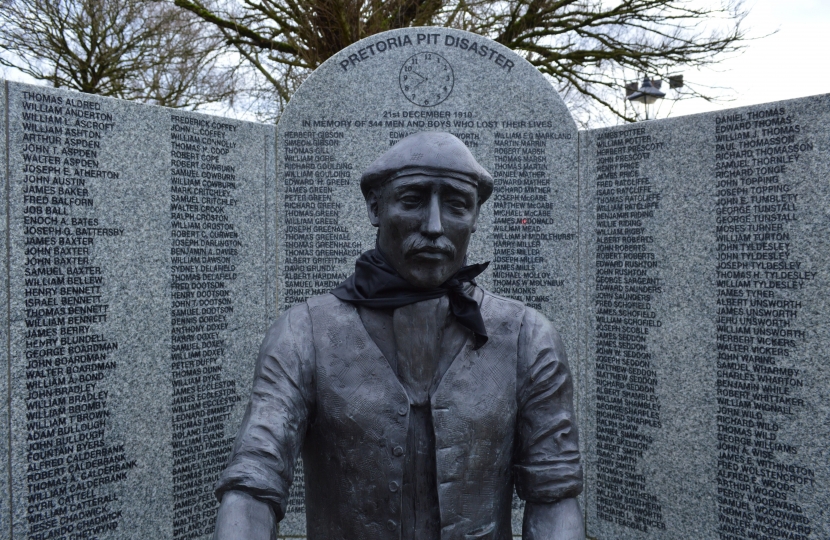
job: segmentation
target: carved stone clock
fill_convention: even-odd
[[[441,103],[449,96],[452,91],[454,83],[454,74],[451,66],[445,58],[435,53],[429,52],[421,52],[412,56],[405,61],[400,71],[399,78],[400,88],[407,99],[415,105],[430,107]]]

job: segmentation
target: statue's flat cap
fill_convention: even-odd
[[[413,134],[401,140],[371,164],[362,175],[360,186],[365,198],[371,189],[399,177],[420,174],[431,176],[442,176],[456,178],[477,185],[480,202],[484,202],[491,195],[493,188],[493,178],[475,159],[464,143],[450,133],[426,131]]]

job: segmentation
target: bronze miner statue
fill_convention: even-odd
[[[303,452],[308,540],[510,540],[512,487],[525,502],[523,538],[527,540],[559,540],[585,538],[577,497],[583,485],[572,399],[573,385],[562,342],[552,324],[535,310],[482,289],[473,280],[487,265],[463,266],[481,206],[493,192],[493,180],[460,140],[448,133],[422,132],[405,138],[376,160],[361,177],[370,223],[378,229],[376,248],[358,257],[354,274],[332,291],[287,310],[269,330],[260,349],[250,401],[227,467],[215,488],[220,502],[216,532],[217,540],[273,540],[277,523],[285,514],[296,459]]]

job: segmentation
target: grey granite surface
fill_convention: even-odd
[[[361,252],[374,247],[375,230],[369,224],[358,181],[364,169],[394,143],[412,133],[425,130],[448,131],[463,139],[479,162],[495,176],[495,192],[483,208],[478,230],[473,236],[469,262],[494,261],[478,282],[497,293],[526,302],[551,319],[563,336],[572,364],[576,366],[577,320],[577,130],[568,110],[549,82],[531,65],[508,49],[481,36],[443,28],[414,28],[387,32],[367,38],[339,52],[315,71],[293,96],[278,124],[278,309],[283,310],[316,294],[327,292],[352,272],[355,259]],[[303,535],[305,522],[298,476],[288,514],[281,525],[281,534]],[[516,508],[514,528],[519,532],[521,509]]]
[[[11,389],[10,396],[11,432],[12,538],[54,537],[137,538],[210,538],[216,506],[211,487],[223,465],[244,410],[259,341],[274,316],[274,127],[8,82],[8,172]]]
[[[830,419],[830,370],[826,359],[830,186],[828,179],[830,97],[823,96],[580,133],[579,279],[576,274],[575,131],[565,109],[536,71],[494,44],[502,61],[444,45],[463,33],[433,29],[390,32],[402,46],[373,55],[367,49],[379,36],[342,52],[308,80],[285,113],[276,160],[274,128],[12,83],[0,86],[8,112],[0,117],[0,159],[6,185],[0,219],[10,256],[0,279],[0,327],[4,341],[0,388],[5,402],[0,451],[0,538],[27,538],[56,531],[102,538],[208,538],[216,506],[210,491],[245,407],[258,340],[292,291],[325,287],[349,272],[355,254],[373,245],[357,184],[361,169],[404,133],[431,126],[385,126],[407,111],[471,112],[472,127],[450,126],[447,130],[464,135],[476,157],[496,175],[496,186],[471,259],[509,262],[516,249],[539,249],[540,265],[563,280],[540,306],[564,334],[578,384],[581,435],[584,447],[588,536],[599,539],[764,538],[826,539],[830,533]],[[551,121],[563,138],[546,142],[544,178],[550,183],[547,234],[573,234],[532,246],[504,245],[494,202],[522,203],[497,190],[517,164],[498,158],[495,133],[548,132],[544,129],[476,127],[476,121]],[[236,276],[206,298],[224,308],[227,327],[203,331],[219,342],[203,366],[174,365],[172,347],[196,339],[173,309],[184,309],[196,275],[205,276],[200,257],[227,256]],[[302,240],[305,224],[286,223],[286,202],[321,202],[314,226],[331,217],[333,229],[311,234],[337,263],[305,288],[302,265],[289,266],[285,242]],[[400,72],[412,55],[435,50],[453,69],[453,92],[435,107],[419,107],[400,94]],[[189,212],[186,188],[189,171],[231,174],[217,210]],[[315,168],[294,167],[291,185],[309,188],[287,201],[286,156],[303,156],[300,147],[314,148]],[[214,235],[236,253],[187,252],[173,241]],[[107,357],[43,351],[82,337]],[[304,523],[296,490],[294,505],[282,528],[283,535],[301,535]],[[223,400],[214,407],[194,407],[173,425],[173,406],[187,407],[192,392],[196,401]],[[100,316],[88,322],[68,322],[69,308]],[[280,238],[281,295],[276,302],[276,238]],[[439,33],[439,41],[417,44],[417,34]],[[352,123],[321,128],[313,123],[341,118]],[[481,282],[499,292],[491,269]],[[325,136],[288,136],[288,132],[326,132]],[[174,441],[192,449],[175,456]],[[186,426],[209,417],[218,422]],[[62,313],[26,311],[61,308]]]
[[[584,377],[581,434],[586,448],[588,536],[599,539],[796,538],[824,539],[830,535],[830,415],[830,368],[826,356],[830,326],[827,294],[830,276],[830,183],[830,96],[821,96],[580,133],[581,265],[585,295]]]

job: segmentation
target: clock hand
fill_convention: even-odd
[[[423,82],[423,80],[427,80],[427,78],[418,73],[413,70],[411,73],[417,76],[422,79],[424,79],[420,82]]]
[[[411,89],[414,90],[424,82],[425,82],[429,79],[424,78]]]

